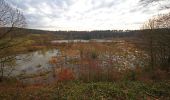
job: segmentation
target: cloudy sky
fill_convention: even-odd
[[[167,13],[170,9],[166,9],[165,10],[164,5],[170,5],[170,0],[155,0],[155,2],[150,2],[154,0],[8,0],[11,5],[18,8],[19,9],[23,12],[26,17],[28,25],[28,28],[38,29],[49,30],[77,30],[81,31],[85,30],[89,31],[90,30],[105,30],[124,29],[122,30],[131,29],[129,30],[135,29],[139,29],[144,22],[148,19],[155,15],[162,13]]]

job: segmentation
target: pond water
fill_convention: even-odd
[[[55,40],[50,42],[53,43],[71,43],[69,42],[76,43],[81,42],[82,43],[95,42],[101,43],[106,42],[113,42],[113,40],[109,40],[101,39],[93,39],[89,40]]]
[[[27,74],[33,74],[37,72],[37,71],[46,70],[50,70],[48,69],[52,66],[49,63],[49,61],[51,57],[59,55],[59,50],[55,49],[51,50],[47,50],[47,51],[45,50],[33,52],[26,54],[21,54],[17,56],[17,59],[21,59],[22,60],[18,60],[16,61],[16,65],[15,69],[13,73],[16,75],[18,75],[22,73]]]

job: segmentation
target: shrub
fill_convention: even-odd
[[[57,77],[58,75],[58,80],[61,81],[68,81],[76,79],[75,78],[74,72],[72,70],[68,69],[64,68],[66,69],[62,69],[59,73],[58,71]]]

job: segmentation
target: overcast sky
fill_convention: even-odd
[[[26,17],[28,25],[28,28],[38,29],[49,30],[77,30],[81,31],[85,30],[89,31],[90,30],[106,30],[123,29],[123,30],[130,29],[128,30],[136,29],[140,29],[140,28],[145,21],[155,15],[162,13],[167,13],[169,9],[164,9],[163,6],[166,5],[170,5],[170,0],[155,0],[158,2],[149,2],[153,0],[8,0],[11,5],[18,8],[19,9],[23,12]]]

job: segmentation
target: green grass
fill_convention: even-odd
[[[18,93],[14,88],[10,90],[7,89],[3,91],[1,88],[0,93],[0,97],[1,99],[10,100],[10,99],[15,97],[19,100],[23,100],[21,99],[28,100],[34,99],[43,100],[146,100],[150,99],[153,100],[157,99],[164,100],[170,100],[170,82],[162,82],[150,83],[146,84],[139,82],[127,81],[123,81],[125,82],[103,82],[89,83],[75,82],[59,83],[42,86],[27,86],[22,88],[18,88]]]

